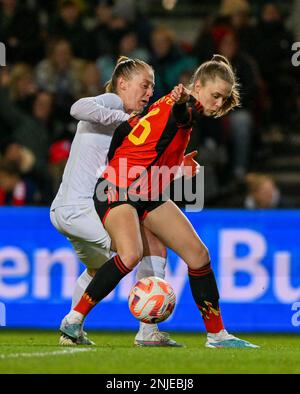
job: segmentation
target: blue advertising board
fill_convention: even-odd
[[[205,210],[198,213],[185,213],[209,250],[217,280],[221,299],[220,303],[224,322],[228,330],[239,332],[300,332],[300,211],[271,211],[217,210]],[[69,310],[76,279],[84,269],[67,239],[57,232],[50,223],[48,208],[0,208],[0,325],[12,328],[44,328],[57,329],[61,319]],[[204,331],[204,327],[198,310],[193,301],[190,290],[185,263],[171,251],[168,251],[168,262],[166,272],[166,279],[172,286],[178,299],[175,310],[171,317],[162,325],[164,330]],[[131,314],[127,305],[128,294],[135,281],[135,271],[122,280],[116,289],[109,295],[91,312],[86,321],[86,327],[92,329],[129,330],[138,328],[138,322]]]

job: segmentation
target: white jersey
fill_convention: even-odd
[[[71,205],[80,205],[89,203],[93,203],[94,189],[99,176],[102,172],[106,165],[106,160],[113,133],[118,126],[130,116],[124,112],[123,103],[118,95],[111,93],[108,93],[95,97],[79,99],[71,108],[70,114],[79,121],[67,163],[65,168],[61,185],[55,198],[51,206],[51,210],[59,207]]]

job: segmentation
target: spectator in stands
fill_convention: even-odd
[[[259,76],[257,67],[254,60],[246,53],[239,51],[239,43],[233,29],[223,30],[221,35],[215,37],[215,40],[218,53],[228,58],[236,72],[240,84],[241,98],[241,108],[238,108],[225,118],[223,125],[228,128],[232,162],[233,176],[238,180],[242,180],[248,169],[252,142],[251,140],[254,123],[255,100],[258,93],[258,82]]]
[[[108,55],[100,56],[97,60],[97,67],[102,76],[101,81],[103,85],[109,80],[113,72],[118,56],[121,54],[130,58],[137,58],[146,62],[149,62],[150,54],[146,48],[139,47],[137,34],[130,27],[128,30],[124,31],[122,36],[119,41],[115,53],[111,55],[107,54]]]
[[[143,12],[140,6],[140,2],[133,0],[115,0],[114,10],[113,8],[114,15],[121,15],[127,22],[131,29],[135,31],[138,39],[139,45],[150,50],[151,46],[150,44],[151,38],[151,33],[153,29],[152,23],[149,19]]]
[[[89,97],[96,96],[100,94],[104,93],[104,85],[102,82],[102,76],[99,70],[99,69],[94,62],[88,62],[85,66],[83,72],[81,76],[81,89],[77,98]]]
[[[37,14],[30,11],[22,4],[16,0],[0,0],[0,40],[5,43],[7,51],[7,58],[9,63],[22,62],[26,62],[31,64],[35,64],[43,54],[42,42],[40,35],[40,29]]]
[[[3,117],[1,111],[1,107],[4,103],[5,106],[5,100],[10,100],[8,91],[10,82],[10,71],[9,67],[0,67],[0,103],[1,101],[0,110],[0,147],[2,147],[2,144],[6,141],[11,138],[13,130],[13,126],[8,122],[8,120]]]
[[[196,65],[196,60],[182,51],[177,41],[176,36],[174,31],[163,25],[159,25],[153,31],[151,37],[152,56],[149,61],[155,70],[155,88],[153,101],[154,100],[166,94],[171,91],[173,87],[177,84],[182,73],[193,69]]]
[[[58,120],[55,115],[54,110],[54,96],[50,92],[42,91],[38,91],[35,97],[32,108],[32,112],[31,114],[36,123],[41,129],[45,130],[45,135],[47,136],[48,144],[49,144],[58,139],[65,137],[64,127],[63,123]]]
[[[42,195],[42,202],[46,203],[50,201],[52,197],[51,184],[49,177],[47,166],[47,158],[49,142],[50,140],[46,122],[47,118],[50,114],[49,110],[49,105],[50,99],[45,96],[50,94],[48,93],[43,93],[37,95],[33,104],[33,111],[31,117],[19,109],[10,101],[8,92],[4,88],[0,92],[1,107],[0,105],[0,121],[4,121],[4,124],[10,125],[14,141],[30,150],[34,156],[34,165],[30,174],[31,178],[37,184]]]
[[[85,63],[82,60],[74,58],[70,43],[64,39],[60,39],[50,44],[48,57],[42,61],[37,65],[36,72],[37,83],[40,89],[54,93],[56,97],[57,114],[62,121],[67,121],[69,118],[69,110],[80,90],[80,77]]]
[[[32,106],[37,87],[34,78],[34,73],[32,68],[28,64],[24,63],[17,63],[12,67],[10,75],[9,87],[10,93],[10,97],[14,104],[15,104],[21,109],[30,114]]]
[[[29,179],[22,179],[19,169],[14,163],[7,162],[2,159],[0,162],[0,206],[7,205],[17,206],[21,206],[35,204],[39,203],[40,197],[36,185]]]
[[[278,5],[274,2],[269,1],[262,6],[257,29],[255,44],[255,57],[261,70],[263,77],[267,84],[267,88],[271,99],[271,106],[269,115],[270,119],[274,126],[285,127],[290,121],[291,114],[294,110],[296,92],[295,89],[296,84],[293,78],[294,67],[291,62],[291,47],[294,39],[291,33],[285,28],[283,19]]]
[[[270,175],[265,174],[253,173],[249,173],[245,178],[247,190],[247,194],[244,203],[244,207],[248,209],[265,209],[288,208],[293,208],[294,206],[292,200],[283,196]]]
[[[252,25],[250,18],[251,14],[251,10],[249,2],[246,0],[222,0],[222,2],[219,10],[218,23],[232,28],[239,39],[239,46],[242,51],[247,52],[253,55],[254,50],[256,43],[256,31],[255,26]]]
[[[128,29],[128,31],[124,33],[119,43],[119,53],[125,56],[132,58],[137,58],[146,62],[150,61],[149,60],[150,54],[148,50],[144,47],[144,48],[139,46],[139,43],[137,34],[134,29]]]
[[[81,17],[81,12],[79,6],[75,0],[63,0],[60,5],[59,11],[59,15],[53,20],[49,27],[49,32],[51,37],[64,38],[70,42],[74,55],[79,58],[90,58],[91,54],[91,44],[88,32],[84,26]]]
[[[0,157],[5,161],[13,164],[18,167],[21,174],[25,175],[31,172],[35,164],[35,157],[31,150],[20,144],[12,139],[8,139],[1,142],[0,147]]]
[[[252,53],[250,49],[255,43],[255,38],[253,41],[253,37],[255,30],[250,24],[249,18],[250,12],[250,6],[247,0],[222,0],[219,8],[216,12],[216,14],[211,14],[206,17],[200,27],[198,34],[194,43],[194,52],[197,59],[201,62],[210,57],[216,52],[215,41],[218,36],[229,29],[233,29],[239,38],[240,48],[244,51]]]
[[[111,56],[114,60],[114,64],[120,54],[119,49],[119,43],[122,38],[132,27],[132,18],[128,19],[126,13],[122,12],[123,8],[115,7],[114,2],[109,0],[100,0],[96,10],[96,14],[98,19],[96,27],[91,33],[91,37],[94,48],[94,59],[100,60],[104,56],[110,60]],[[103,71],[106,72],[105,67],[103,67]],[[110,72],[106,73],[110,76]],[[102,64],[98,67],[101,68]]]

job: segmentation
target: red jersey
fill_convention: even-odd
[[[101,176],[119,188],[126,189],[132,193],[152,197],[163,192],[173,179],[183,159],[185,151],[189,141],[192,128],[192,108],[202,110],[201,104],[192,98],[188,104],[175,105],[170,95],[166,95],[151,105],[147,114],[141,118],[134,117],[117,128],[112,141],[108,156],[108,166]]]

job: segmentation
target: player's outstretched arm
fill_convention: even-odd
[[[125,121],[129,118],[129,115],[124,112],[123,108],[123,104],[120,98],[115,94],[111,93],[107,93],[96,97],[92,97],[84,98],[80,99],[72,105],[70,112],[71,116],[78,120],[101,124],[105,126],[114,125],[116,126]]]

